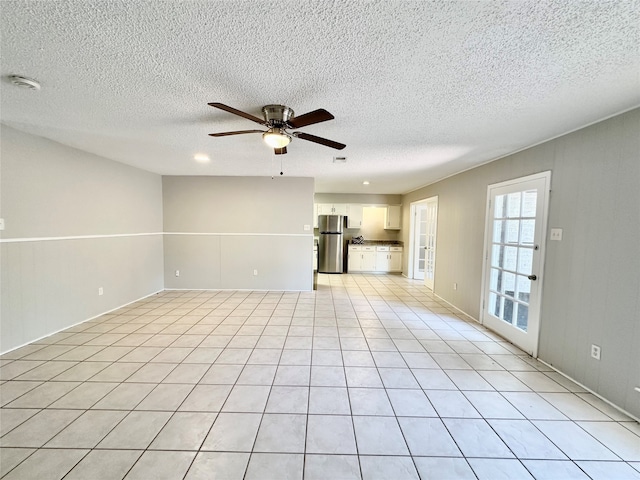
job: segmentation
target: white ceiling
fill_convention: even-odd
[[[638,1],[419,1],[203,1],[119,0],[73,1],[0,1],[2,44],[1,121],[10,126],[149,171],[170,175],[278,175],[282,158],[285,176],[315,176],[317,192],[369,193],[404,193],[442,178],[640,105],[640,10]],[[277,103],[292,107],[298,115],[325,107],[336,119],[300,130],[347,144],[342,152],[295,138],[286,155],[276,157],[257,134],[212,139],[207,133],[257,128],[256,123],[207,106],[207,102],[220,102],[260,117],[262,105]],[[43,86],[40,92],[18,89],[5,79],[13,73],[37,78]],[[207,153],[212,160],[206,165],[192,160],[195,153]],[[332,164],[333,155],[347,156],[347,164]]]

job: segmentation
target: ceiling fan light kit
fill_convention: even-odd
[[[267,145],[275,149],[280,149],[285,147],[291,142],[291,137],[285,133],[284,133],[282,129],[271,129],[263,134],[263,139]]]
[[[334,119],[333,115],[322,108],[296,117],[292,109],[283,105],[267,105],[262,108],[263,119],[220,103],[208,103],[211,106],[242,117],[264,126],[269,130],[248,130],[214,133],[208,135],[216,137],[253,133],[261,133],[266,144],[273,148],[276,155],[287,154],[286,147],[294,137],[340,150],[346,147],[346,145],[330,140],[301,132],[288,132],[287,130],[299,128]]]

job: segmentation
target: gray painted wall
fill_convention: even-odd
[[[439,200],[435,292],[476,319],[480,316],[482,256],[487,185],[547,170],[552,170],[549,218],[549,228],[563,228],[563,241],[547,242],[538,357],[630,413],[640,417],[640,393],[633,391],[640,383],[640,137],[640,108],[562,137],[449,178],[405,195],[403,205],[438,194]],[[407,207],[403,213],[403,238],[408,246],[409,212]],[[602,346],[602,357],[599,362],[590,357],[590,344]],[[453,282],[458,282],[458,290],[453,290]]]
[[[315,203],[351,203],[367,205],[398,205],[402,203],[402,195],[380,194],[360,194],[338,193],[316,193],[314,197]]]
[[[163,289],[162,260],[162,192],[161,177],[6,127],[1,126],[0,217],[5,219],[5,230],[1,232],[0,257],[1,268],[0,285],[0,351],[6,351]],[[104,295],[98,296],[98,287],[104,288]],[[72,238],[90,235],[94,238]]]
[[[169,289],[240,289],[311,290],[313,286],[313,230],[304,230],[305,225],[313,227],[313,194],[314,182],[312,178],[268,177],[181,177],[165,176],[163,180],[163,199],[165,242],[164,257],[165,287]],[[179,278],[174,274],[177,269],[181,272]]]

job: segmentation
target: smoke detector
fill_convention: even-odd
[[[345,157],[341,157],[335,156],[337,157],[333,157],[333,163],[345,163],[347,162],[347,158]]]
[[[41,85],[37,80],[22,76],[16,75],[12,75],[8,77],[8,78],[11,83],[19,87],[34,90],[41,90]]]

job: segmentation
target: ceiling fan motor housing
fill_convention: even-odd
[[[262,110],[265,120],[267,124],[273,127],[280,128],[285,127],[286,122],[290,119],[294,117],[294,111],[290,108],[286,106],[282,105],[267,105],[262,108]]]

